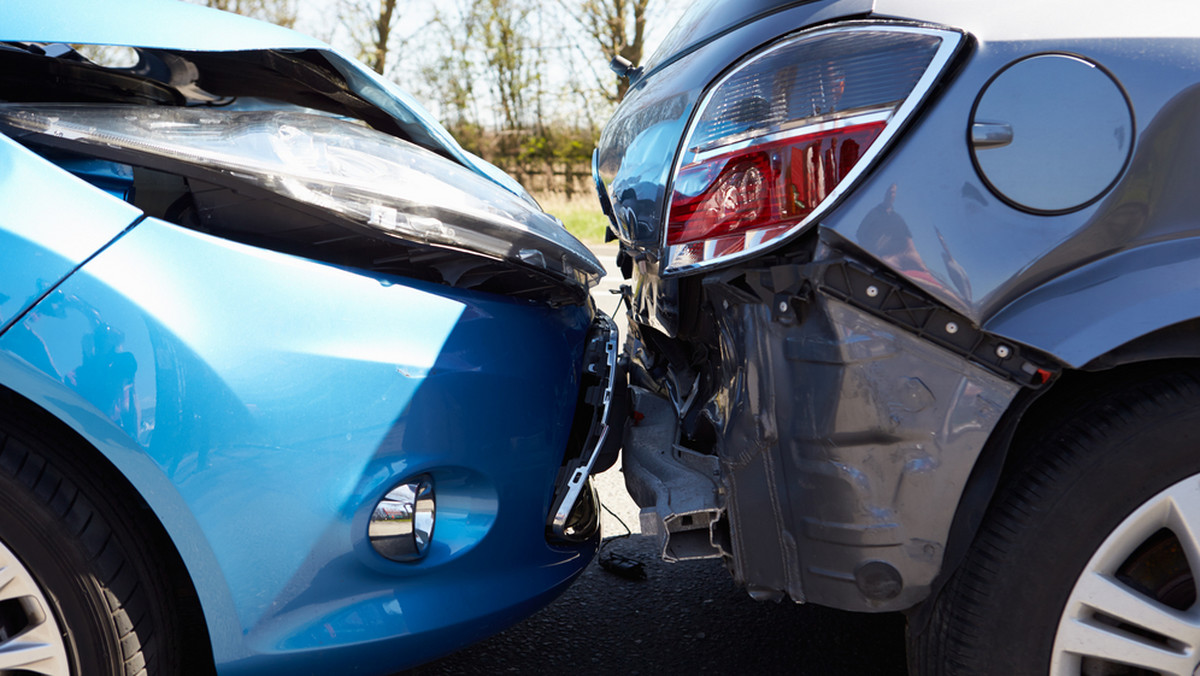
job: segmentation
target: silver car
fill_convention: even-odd
[[[1200,94],[1200,5],[1177,2],[1143,3],[1134,12],[1095,2],[976,3],[902,0],[705,1],[694,4],[655,55],[639,67],[620,66],[632,87],[602,135],[595,170],[627,280],[630,421],[623,451],[627,485],[667,560],[719,558],[754,598],[815,603],[856,612],[906,611],[912,671],[921,674],[1195,674],[1200,663],[1200,619],[1195,580],[1200,564]]]

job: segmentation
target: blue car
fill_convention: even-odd
[[[318,41],[241,17],[171,1],[6,0],[0,7],[0,569],[0,672],[25,674],[388,673],[435,658],[514,623],[546,604],[579,574],[597,550],[598,516],[588,474],[610,462],[619,432],[606,424],[617,362],[614,325],[590,302],[589,289],[604,272],[595,258],[507,176],[464,150],[402,91]]]

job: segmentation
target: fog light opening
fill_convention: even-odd
[[[369,523],[368,534],[371,545],[379,554],[391,560],[402,562],[414,562],[424,557],[431,543],[436,516],[435,494],[432,477],[428,475],[421,475],[402,482],[391,489],[375,506]]]

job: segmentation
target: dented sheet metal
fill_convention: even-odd
[[[627,479],[632,493],[654,519],[667,558],[725,557],[736,580],[758,596],[784,592],[794,600],[867,610],[906,609],[925,597],[939,568],[954,512],[944,505],[955,505],[981,448],[1021,385],[835,298],[816,293],[810,300],[766,305],[733,286],[710,284],[705,289],[723,312],[716,316],[721,340],[715,387],[705,401],[694,402],[717,435],[711,460],[719,465],[716,481],[676,437],[676,414],[666,402],[642,393],[634,408],[647,417],[626,437]],[[685,515],[693,515],[685,529],[680,522]]]

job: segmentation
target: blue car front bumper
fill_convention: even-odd
[[[418,664],[499,630],[543,605],[580,573],[595,552],[596,538],[574,545],[548,543],[544,528],[574,416],[591,310],[583,305],[551,306],[331,266],[216,238],[150,218],[142,220],[45,296],[0,338],[0,381],[66,422],[108,458],[131,482],[162,522],[185,562],[204,610],[217,668],[223,673],[376,672]],[[418,563],[396,563],[377,555],[367,540],[367,521],[376,502],[396,483],[421,473],[434,477],[438,515],[431,548]]]

